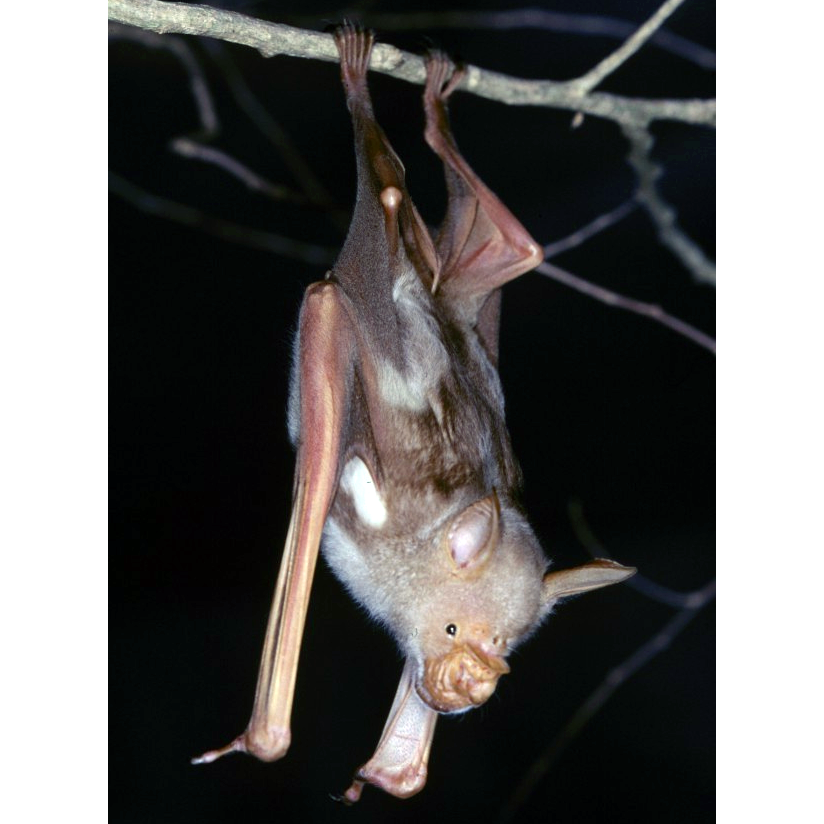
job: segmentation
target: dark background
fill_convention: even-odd
[[[353,810],[333,802],[377,744],[402,666],[392,642],[360,613],[322,563],[318,566],[299,671],[290,753],[275,765],[235,755],[210,766],[190,767],[189,757],[227,742],[242,730],[250,712],[263,633],[289,515],[293,457],[284,430],[290,343],[302,292],[326,268],[221,241],[206,232],[147,215],[115,195],[110,202],[111,318],[111,818],[117,822],[334,821],[494,821],[529,769],[608,671],[632,654],[673,616],[674,610],[623,585],[567,603],[512,659],[512,671],[483,709],[438,723],[427,788],[412,800],[399,801],[369,787]],[[568,502],[581,500],[589,524],[610,553],[660,584],[688,592],[714,576],[714,359],[708,352],[648,320],[606,306],[532,273],[505,287],[500,362],[512,437],[526,477],[525,502],[535,529],[558,568],[583,563],[588,557],[569,525]],[[711,604],[662,652],[621,687],[567,748],[519,810],[515,820],[696,822],[714,819],[714,610]],[[590,118],[573,131],[570,113],[504,105],[457,93],[452,104],[453,126],[467,159],[542,244],[559,239],[632,196],[634,181],[618,126]],[[171,154],[168,140],[198,128],[185,71],[169,53],[114,39],[110,51],[110,168],[142,189],[226,220],[326,247],[339,246],[342,237],[324,211],[281,203],[251,192],[220,169]],[[225,47],[262,104],[287,132],[343,210],[351,209],[355,177],[350,128],[335,64],[286,58],[265,60],[249,48]],[[714,291],[696,284],[658,240],[647,214],[639,212],[555,262],[583,277],[663,308],[713,335]],[[426,34],[469,62],[517,76],[563,79],[581,74],[619,44],[614,38],[532,31],[433,30]],[[666,167],[660,185],[686,231],[714,257],[714,133],[673,123],[657,125],[655,158]],[[422,140],[421,88],[374,74],[370,79],[377,115],[407,168],[409,189],[425,219],[436,223],[444,202],[441,171]],[[715,74],[649,45],[602,85],[605,91],[648,97],[713,97]],[[210,52],[190,39],[209,77],[223,128],[216,144],[270,180],[295,186],[280,158],[238,109]],[[668,29],[714,49],[714,4],[692,1],[674,15]],[[606,14],[641,23],[657,8],[657,2],[569,2],[552,3],[551,9]],[[300,4],[316,29],[343,15],[326,4]],[[276,3],[234,4],[252,16],[289,21]],[[422,33],[378,32],[382,40],[419,52]],[[371,4],[372,12],[417,8],[414,3]],[[518,8],[515,4],[477,2],[471,8]]]

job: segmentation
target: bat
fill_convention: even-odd
[[[552,572],[519,503],[521,476],[505,424],[503,395],[497,368],[501,286],[539,264],[542,249],[464,160],[450,129],[446,103],[465,73],[440,52],[430,52],[423,98],[426,142],[443,163],[449,202],[439,232],[431,234],[406,190],[404,167],[375,118],[366,78],[374,35],[346,22],[334,31],[346,100],[353,124],[357,170],[357,196],[350,228],[336,263],[323,281],[310,285],[303,298],[295,344],[288,410],[289,435],[297,451],[292,513],[266,633],[251,719],[245,731],[227,746],[201,755],[193,763],[207,763],[236,750],[271,762],[284,756],[291,742],[290,720],[302,634],[319,550],[351,596],[393,635],[406,659],[401,680],[376,752],[359,770],[341,800],[354,803],[368,783],[404,799],[424,787],[437,715],[461,713],[485,703],[508,668],[507,657],[565,598],[625,580],[636,570],[604,559],[571,569]]]

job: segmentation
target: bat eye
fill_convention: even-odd
[[[458,630],[457,626],[453,623],[448,623],[445,628],[445,632],[450,636],[455,636]]]

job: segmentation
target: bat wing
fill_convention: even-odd
[[[427,775],[427,766],[437,718],[437,713],[426,705],[418,696],[414,686],[415,663],[408,659],[386,723],[376,751],[370,760],[359,769],[352,784],[341,799],[348,804],[357,802],[365,784],[369,783],[399,798],[407,798],[419,792],[425,786]]]
[[[208,763],[232,751],[246,752],[266,761],[276,760],[286,753],[291,740],[290,719],[300,647],[323,527],[338,483],[343,436],[346,425],[356,350],[355,335],[345,300],[338,286],[330,282],[310,285],[305,295],[300,315],[298,357],[300,428],[291,520],[268,623],[251,719],[245,731],[226,747],[208,752],[196,759],[193,763]]]
[[[427,79],[424,94],[426,121],[425,136],[428,144],[443,162],[448,193],[447,211],[435,244],[441,264],[439,279],[443,293],[456,304],[474,313],[480,335],[493,359],[497,360],[497,349],[500,297],[496,290],[505,283],[534,268],[543,258],[541,248],[503,203],[480,179],[461,154],[450,128],[446,103],[463,76],[463,70],[455,68],[449,59],[440,52],[431,52],[427,59]]]

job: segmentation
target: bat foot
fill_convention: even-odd
[[[354,780],[352,784],[338,800],[346,806],[351,806],[359,801],[365,784],[364,781]]]
[[[370,30],[366,30],[348,21],[344,23],[335,29],[333,34],[340,57],[342,75],[347,88],[356,89],[364,83],[374,41],[374,33]]]
[[[446,101],[461,82],[466,74],[466,69],[464,65],[455,62],[444,52],[438,49],[430,49],[425,57],[427,76],[425,90],[425,99],[432,101]]]
[[[414,764],[401,767],[370,767],[371,762],[358,771],[350,787],[337,800],[348,806],[357,803],[360,799],[364,786],[370,784],[397,798],[404,799],[416,794],[422,790],[426,783],[427,777],[427,770],[425,765]]]
[[[448,98],[463,79],[466,70],[462,67],[457,67],[445,53],[438,50],[428,51],[425,59],[426,67],[426,80],[423,98],[426,121],[424,133],[425,139],[429,146],[437,153],[445,152],[452,142],[446,107]]]
[[[364,782],[356,780],[349,789],[346,790],[344,794],[341,795],[329,794],[329,798],[334,802],[339,803],[345,806],[351,806],[357,802],[360,798],[364,784]]]

